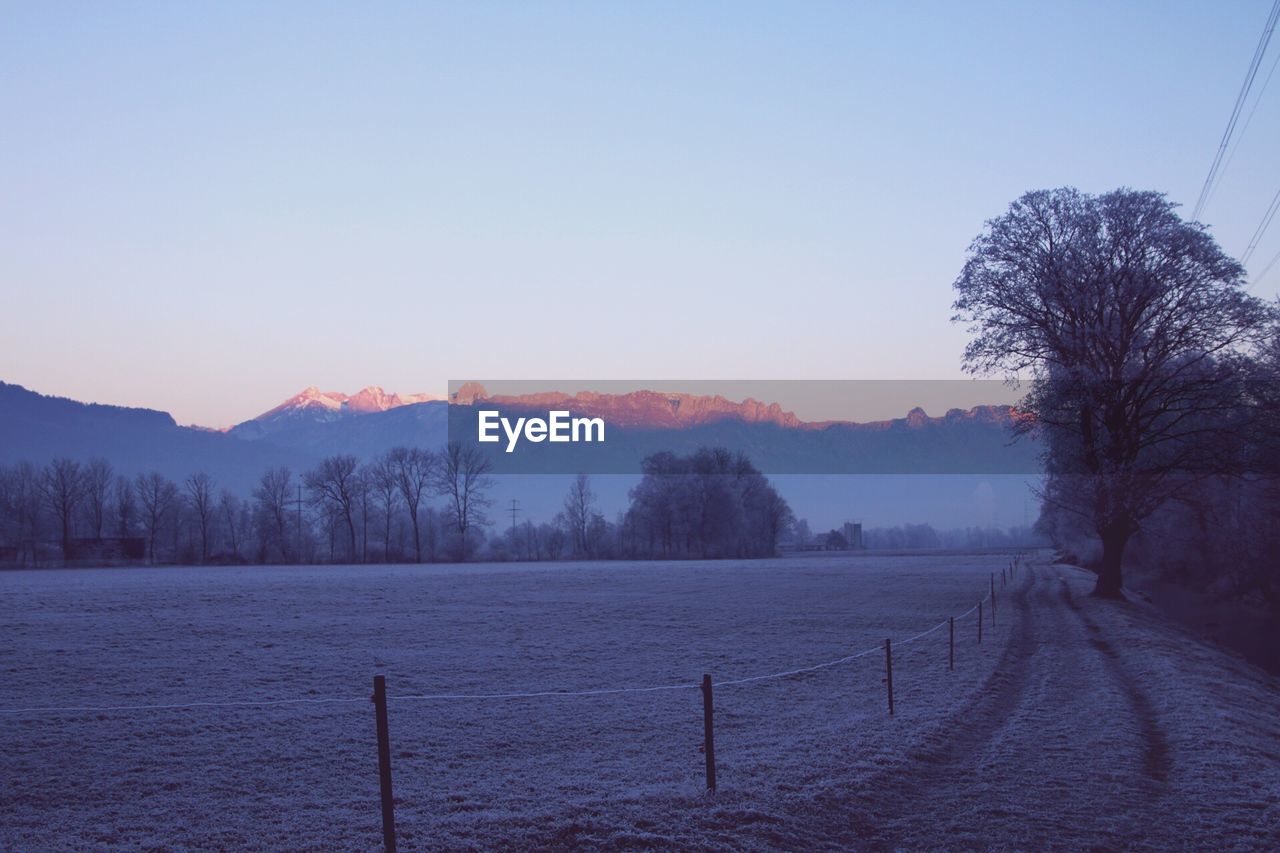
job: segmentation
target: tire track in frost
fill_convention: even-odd
[[[1062,594],[1069,608],[1081,621],[1089,636],[1089,644],[1101,653],[1110,673],[1129,703],[1132,714],[1139,724],[1143,742],[1143,769],[1154,794],[1164,794],[1172,765],[1171,755],[1167,737],[1153,703],[1140,686],[1140,682],[1129,670],[1122,657],[1103,635],[1103,630],[1073,597],[1067,579],[1059,573],[1057,577],[1061,584]]]
[[[954,788],[957,775],[972,772],[976,760],[1006,724],[1010,715],[1024,700],[1030,681],[1035,650],[1033,625],[1028,615],[1028,600],[1031,595],[1043,595],[1037,587],[1035,569],[1027,565],[1021,582],[1004,600],[1015,604],[1016,621],[994,668],[964,705],[926,735],[924,742],[911,749],[906,756],[909,763],[889,768],[876,774],[865,783],[867,813],[855,815],[855,832],[859,846],[900,846],[901,832],[897,824],[918,820],[918,804],[932,792]],[[840,809],[840,803],[830,803],[827,808]]]
[[[860,847],[981,846],[1043,847],[1120,844],[1142,840],[1169,771],[1168,747],[1152,707],[1098,627],[1071,597],[1065,577],[1031,569],[1013,599],[1018,619],[994,671],[971,700],[925,736],[923,743],[907,753],[907,761],[870,778],[865,795],[844,804]]]
[[[913,817],[909,810],[930,787],[953,780],[957,771],[990,742],[1025,695],[1031,670],[1032,630],[1027,614],[1026,598],[1036,583],[1031,567],[1026,567],[1021,581],[1002,599],[1014,605],[1007,609],[1017,620],[992,672],[980,683],[960,710],[929,730],[923,743],[912,746],[905,760],[872,774],[868,779],[837,785],[800,802],[793,802],[784,819],[786,830],[765,839],[771,846],[790,848],[844,849],[886,846],[896,822]]]
[[[1075,615],[1079,616],[1089,634],[1089,645],[1101,653],[1112,676],[1128,700],[1130,709],[1142,730],[1143,750],[1143,768],[1149,780],[1154,781],[1163,788],[1169,779],[1169,772],[1172,765],[1169,750],[1169,744],[1155,707],[1121,657],[1102,635],[1102,629],[1071,595],[1071,586],[1060,573],[1057,577],[1062,583],[1062,596]]]

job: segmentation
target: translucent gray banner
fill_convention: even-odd
[[[1034,434],[1014,434],[1021,417],[1015,405],[1027,389],[997,381],[959,380],[499,380],[451,380],[447,421],[448,440],[486,460],[493,474],[638,474],[655,454],[692,455],[702,448],[721,448],[744,457],[765,474],[1039,474],[1040,450]]]

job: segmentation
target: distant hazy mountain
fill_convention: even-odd
[[[177,481],[196,471],[206,471],[217,479],[220,486],[245,494],[268,466],[285,465],[300,469],[314,463],[313,457],[289,447],[240,441],[218,432],[200,428],[179,426],[169,414],[154,410],[77,402],[68,399],[41,395],[16,385],[0,382],[0,464],[27,460],[41,465],[58,455],[84,460],[94,457],[107,458],[121,474],[131,475],[156,470]]]
[[[105,457],[124,473],[157,470],[176,480],[204,470],[230,489],[246,494],[266,467],[279,464],[302,472],[328,454],[349,453],[366,460],[396,445],[441,447],[450,436],[474,441],[476,408],[494,408],[514,416],[563,408],[578,414],[603,417],[610,428],[605,445],[541,445],[508,455],[497,445],[481,445],[494,459],[496,473],[635,473],[644,457],[659,450],[686,453],[700,446],[716,445],[746,452],[761,469],[770,474],[1020,474],[1040,471],[1034,441],[1011,442],[1010,428],[1018,414],[1007,406],[982,406],[931,417],[918,408],[899,419],[870,423],[804,422],[774,404],[644,391],[625,394],[535,395],[489,398],[475,387],[449,403],[387,393],[372,387],[352,396],[310,388],[268,412],[224,433],[177,425],[168,413],[85,403],[40,395],[18,386],[0,383],[0,463],[28,459],[42,464],[57,454],[76,458]]]
[[[373,387],[354,395],[327,394],[309,389],[266,414],[226,432],[178,425],[168,413],[152,410],[86,403],[42,395],[17,385],[0,382],[0,464],[27,460],[42,465],[57,455],[78,459],[107,458],[121,474],[131,475],[155,470],[178,482],[198,470],[211,474],[221,486],[246,495],[268,467],[284,465],[299,473],[313,466],[326,455],[349,453],[368,459],[398,444],[437,447],[446,443],[446,403],[412,401],[425,397],[389,395]]]

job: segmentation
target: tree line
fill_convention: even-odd
[[[126,476],[115,471],[109,460],[56,458],[42,466],[27,462],[0,467],[0,562],[28,566],[95,561],[138,561],[152,564],[339,563],[464,561],[473,559],[522,560],[700,557],[751,557],[772,555],[791,522],[790,508],[745,457],[715,447],[684,457],[664,453],[645,461],[644,476],[632,493],[631,507],[608,521],[601,512],[588,476],[578,475],[552,521],[494,528],[490,514],[493,481],[487,457],[473,446],[453,442],[438,451],[400,446],[364,463],[352,455],[333,455],[300,474],[282,466],[266,469],[249,495],[236,495],[202,471],[175,482],[156,472]]]
[[[927,523],[908,523],[890,526],[863,528],[862,533],[862,548],[869,550],[885,551],[894,550],[935,550],[946,549],[965,550],[988,549],[1032,549],[1044,547],[1049,544],[1048,540],[1028,526],[1015,526],[1008,529],[976,526],[940,530]],[[809,544],[836,549],[848,548],[850,544],[839,529],[816,534],[811,531],[807,520],[796,521],[789,538],[792,544],[799,547]]]

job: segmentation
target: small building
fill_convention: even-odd
[[[842,530],[843,537],[846,543],[846,548],[856,550],[860,550],[864,548],[862,533],[862,522],[844,522]]]

